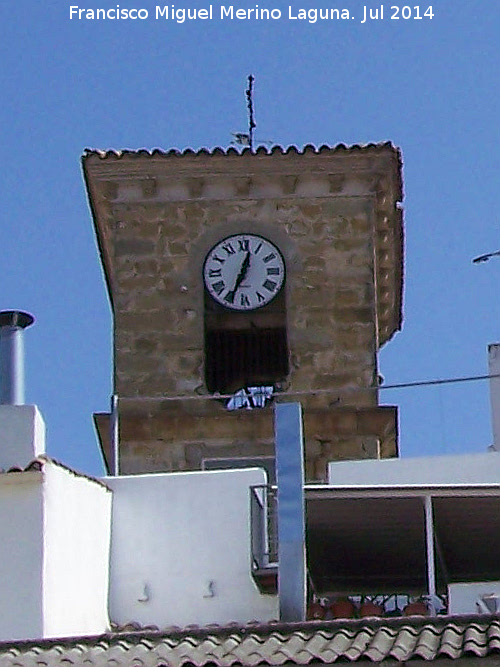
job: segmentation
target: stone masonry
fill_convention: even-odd
[[[397,416],[395,408],[378,408],[377,351],[401,326],[402,261],[401,165],[399,152],[389,144],[357,147],[258,150],[255,154],[221,150],[193,152],[85,152],[83,168],[114,317],[114,393],[119,397],[119,466],[122,473],[199,469],[205,458],[273,456],[273,409],[227,412],[223,401],[213,400],[204,383],[204,291],[201,271],[206,252],[223,237],[244,232],[264,235],[281,249],[286,261],[285,307],[291,371],[277,400],[300,400],[304,408],[307,477],[311,480],[324,480],[327,461],[340,458],[367,458],[397,455]],[[106,414],[95,417],[108,465],[112,465]]]

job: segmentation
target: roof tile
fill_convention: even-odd
[[[310,153],[317,154],[329,151],[336,151],[341,152],[350,151],[354,152],[367,149],[383,150],[387,148],[396,150],[391,142],[381,142],[379,143],[356,144],[348,146],[342,143],[334,146],[324,144],[318,147],[311,144],[308,144],[301,148],[294,145],[284,147],[280,145],[266,146],[259,146],[253,150],[248,147],[240,149],[231,146],[227,148],[215,147],[211,149],[205,147],[195,150],[189,147],[181,150],[175,148],[164,150],[159,148],[130,150],[126,149],[120,150],[110,149],[104,150],[88,148],[84,150],[83,159],[95,155],[102,159],[120,159],[124,157],[137,157],[147,155],[169,157],[174,156],[229,155],[239,155],[254,154],[263,155],[280,154],[284,155],[291,154],[306,154]]]
[[[77,471],[69,467],[55,459],[45,454],[41,454],[29,462],[25,467],[19,466],[13,466],[7,469],[0,468],[0,475],[31,472],[38,472],[43,471],[44,467],[47,463],[52,464],[62,469],[76,477],[83,478],[95,483],[109,490],[103,481],[95,477]],[[141,626],[135,623],[135,629],[137,629]]]
[[[238,664],[250,667],[261,664],[272,665],[294,664],[305,665],[314,662],[332,663],[339,660],[380,662],[386,659],[405,661],[413,657],[431,660],[441,657],[456,659],[469,655],[481,657],[500,651],[500,621],[498,617],[445,617],[430,619],[384,619],[365,621],[338,621],[230,627],[196,628],[166,632],[147,630],[110,633],[104,636],[28,642],[0,643],[0,667],[31,667],[42,663],[48,667],[61,667],[69,665],[90,667],[113,664],[117,667],[128,665],[140,667],[156,667],[160,664],[176,667],[184,665],[227,667]]]

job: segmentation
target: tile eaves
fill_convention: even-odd
[[[135,158],[146,156],[151,157],[169,157],[231,155],[235,156],[268,155],[287,155],[294,154],[298,155],[313,154],[319,154],[327,152],[360,152],[370,150],[381,151],[389,149],[397,153],[399,166],[402,164],[401,151],[390,142],[372,143],[347,145],[342,143],[332,146],[325,144],[318,146],[310,144],[305,145],[301,148],[295,145],[284,146],[276,145],[270,147],[260,146],[253,150],[248,147],[241,149],[233,147],[226,148],[216,147],[211,149],[204,147],[197,149],[188,148],[180,149],[175,148],[167,149],[154,148],[150,149],[101,149],[85,148],[82,157],[83,161],[93,155],[103,159],[112,159]]]
[[[28,463],[25,467],[19,466],[12,466],[6,469],[0,468],[0,475],[7,474],[19,473],[36,471],[38,472],[42,470],[45,462],[45,459],[41,457],[37,457]]]
[[[54,465],[62,469],[76,477],[85,479],[101,486],[110,491],[109,487],[99,479],[77,471],[53,458],[43,454],[30,461],[25,467],[19,466],[13,466],[7,469],[0,469],[0,475],[1,475],[31,472],[42,472],[46,463]]]

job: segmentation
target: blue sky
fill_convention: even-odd
[[[288,19],[288,5],[280,0],[259,3],[260,7],[281,9],[284,18],[276,21],[224,20],[174,22],[154,19],[156,5],[146,0],[114,2],[98,0],[81,8],[144,7],[151,14],[148,20],[69,20],[71,2],[22,0],[1,4],[0,17],[3,35],[0,44],[0,135],[3,157],[0,167],[2,262],[0,288],[0,309],[17,308],[32,311],[38,322],[26,333],[28,402],[39,404],[48,425],[48,453],[90,474],[102,471],[90,414],[108,409],[111,386],[111,316],[78,161],[84,148],[198,147],[228,146],[231,132],[246,129],[245,85],[249,72],[255,75],[256,136],[283,145],[355,143],[391,140],[402,149],[404,162],[406,242],[404,328],[381,353],[381,371],[388,383],[483,374],[487,371],[487,345],[500,339],[500,257],[482,265],[472,265],[471,257],[500,248],[499,52],[500,8],[490,0],[437,0],[431,5],[435,18],[390,20],[391,4],[384,4],[384,19],[361,24],[364,3],[357,0],[292,2],[292,15],[302,8],[346,8],[355,19],[312,22]],[[382,401],[400,405],[400,443],[403,456],[482,451],[491,441],[488,383],[481,383],[383,392]],[[210,3],[182,0],[175,7],[204,8]],[[423,14],[430,4],[410,5]],[[212,5],[217,18],[221,3]]]

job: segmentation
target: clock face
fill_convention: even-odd
[[[282,254],[275,245],[263,237],[253,234],[237,234],[226,238],[217,243],[208,253],[203,266],[203,274],[205,286],[209,294],[219,303],[225,307],[239,311],[250,311],[268,304],[279,292],[285,281],[285,266]]]

